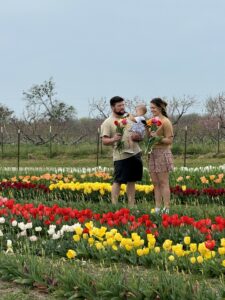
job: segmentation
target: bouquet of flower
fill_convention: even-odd
[[[119,120],[115,120],[114,123],[116,127],[116,132],[122,136],[123,136],[125,128],[127,124],[127,119],[125,118],[123,118]],[[121,140],[117,142],[116,146],[116,150],[121,151],[123,150],[124,146],[124,141]]]
[[[162,122],[157,118],[152,118],[146,121],[146,126],[152,130],[150,131],[156,131],[162,124]],[[160,136],[155,136],[157,137],[151,137],[148,139],[145,151],[145,153],[146,155],[149,151],[151,153],[153,145],[156,143],[157,143],[164,137]]]

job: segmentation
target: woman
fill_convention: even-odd
[[[163,212],[169,213],[170,201],[169,173],[173,168],[173,157],[170,149],[173,141],[173,129],[172,124],[168,118],[166,110],[167,103],[160,98],[153,98],[150,103],[150,109],[153,116],[159,118],[162,124],[155,132],[148,130],[148,136],[150,137],[162,136],[162,139],[158,143],[154,145],[152,151],[149,155],[148,159],[149,165],[149,172],[154,186],[155,204],[155,212],[159,213],[163,205]]]

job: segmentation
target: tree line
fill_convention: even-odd
[[[5,105],[0,104],[0,124],[5,143],[16,143],[17,131],[19,129],[21,133],[22,142],[37,145],[42,145],[48,143],[50,138],[56,143],[61,144],[69,144],[71,145],[80,143],[84,141],[95,141],[97,132],[103,120],[110,115],[109,99],[104,98],[92,100],[89,104],[89,117],[85,118],[78,118],[76,108],[57,98],[55,81],[51,78],[40,84],[35,84],[27,91],[23,91],[24,109],[23,114],[19,119],[15,114],[13,110],[11,110]],[[215,96],[207,98],[203,105],[205,109],[205,114],[189,113],[190,109],[197,101],[194,97],[188,96],[184,96],[180,98],[165,99],[168,103],[168,114],[174,126],[175,139],[182,142],[184,129],[188,126],[189,138],[192,143],[207,143],[214,142],[217,138],[217,132],[219,128],[221,138],[225,138],[225,93],[223,92]],[[135,106],[139,103],[148,103],[138,97],[126,101],[127,110],[134,113]]]

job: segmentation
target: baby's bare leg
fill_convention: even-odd
[[[134,153],[134,141],[132,139],[132,134],[129,134],[128,141],[128,148],[123,151],[125,153],[130,153],[130,154]]]

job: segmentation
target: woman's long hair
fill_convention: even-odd
[[[166,110],[167,102],[166,102],[160,98],[153,98],[150,102],[155,105],[159,108],[161,109],[161,111],[162,115],[168,118],[168,116]]]

